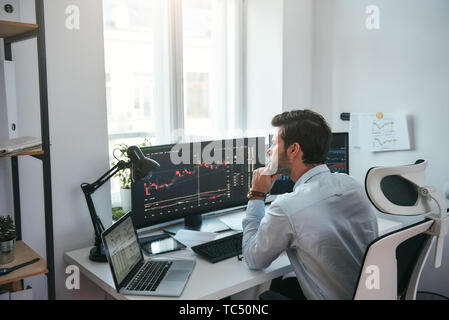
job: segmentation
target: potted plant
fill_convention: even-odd
[[[122,212],[117,215],[117,208],[113,208],[115,211],[114,215],[118,218],[125,213],[131,211],[131,174],[130,169],[126,169],[118,172],[114,177],[118,178],[120,182],[120,200],[122,208]],[[113,152],[113,156],[117,161],[112,162],[112,166],[115,166],[118,162],[122,160],[127,162],[131,160],[127,157],[127,150],[129,146],[125,143],[121,143],[116,145],[116,147]],[[138,146],[141,147],[150,146],[151,144],[148,138],[145,138],[143,143]]]
[[[14,253],[16,236],[16,232],[14,223],[11,217],[9,215],[6,217],[0,217],[0,265],[4,264],[8,264],[14,260]]]

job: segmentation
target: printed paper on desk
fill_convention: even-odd
[[[233,230],[237,231],[241,231],[243,230],[242,223],[242,215],[241,213],[237,213],[235,214],[231,214],[221,217],[219,217],[219,220],[226,224],[227,226]]]
[[[174,239],[175,239],[188,247],[196,246],[197,245],[214,240],[217,237],[217,233],[195,231],[182,229],[175,234]]]

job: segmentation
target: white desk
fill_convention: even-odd
[[[224,298],[265,283],[288,273],[292,272],[292,268],[285,252],[266,269],[259,271],[255,271],[249,270],[244,260],[240,261],[235,257],[213,264],[210,263],[200,257],[196,257],[196,265],[192,274],[181,296],[177,298],[169,297],[155,297],[123,295],[117,293],[108,263],[99,263],[90,261],[88,257],[91,247],[65,253],[64,258],[66,263],[70,265],[75,265],[80,268],[80,272],[110,295],[116,299],[130,299],[137,300],[152,299],[156,300],[165,299],[202,300],[208,299],[212,300]],[[401,223],[379,218],[379,234],[385,234],[401,227]],[[232,213],[233,220],[240,215],[243,219],[244,211]],[[173,252],[170,257],[176,256]],[[182,250],[178,253],[182,255]]]

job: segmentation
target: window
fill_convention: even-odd
[[[239,107],[240,61],[240,32],[241,0],[103,0],[106,81],[109,140],[109,147],[112,161],[112,153],[117,144],[122,143],[129,145],[142,143],[146,137],[154,144],[166,144],[181,140],[188,141],[217,138],[232,137],[232,129],[242,129],[236,111]],[[117,181],[112,181],[113,204],[118,202],[119,186]]]
[[[185,78],[186,80],[186,88],[184,96],[185,104],[186,108],[186,118],[190,121],[188,122],[192,121],[196,118],[205,119],[210,119],[210,113],[209,108],[210,104],[209,95],[209,73],[203,72],[197,72],[199,73],[191,72],[186,72]]]

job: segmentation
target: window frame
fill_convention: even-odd
[[[185,131],[184,81],[183,50],[183,0],[156,0],[155,4],[164,14],[155,17],[163,32],[155,36],[154,42],[161,44],[164,48],[154,52],[154,93],[156,106],[151,106],[151,111],[156,123],[153,133],[146,136],[155,139],[157,144],[186,142]],[[233,132],[223,132],[227,138],[238,138],[238,132],[243,133],[246,129],[246,109],[244,105],[245,76],[244,71],[245,56],[244,52],[245,30],[245,24],[244,20],[246,0],[219,0],[226,9],[225,17],[226,25],[225,34],[226,58],[225,82],[226,110],[222,110],[221,116],[226,118],[221,126],[225,129],[235,129],[236,134],[232,137]],[[108,141],[120,138],[127,139],[131,137],[140,137],[132,133],[108,133]],[[169,106],[169,108],[161,108],[156,105],[160,104]],[[162,51],[167,52],[169,57],[164,57]],[[110,87],[113,79],[105,84]],[[114,192],[113,199],[117,197]]]

